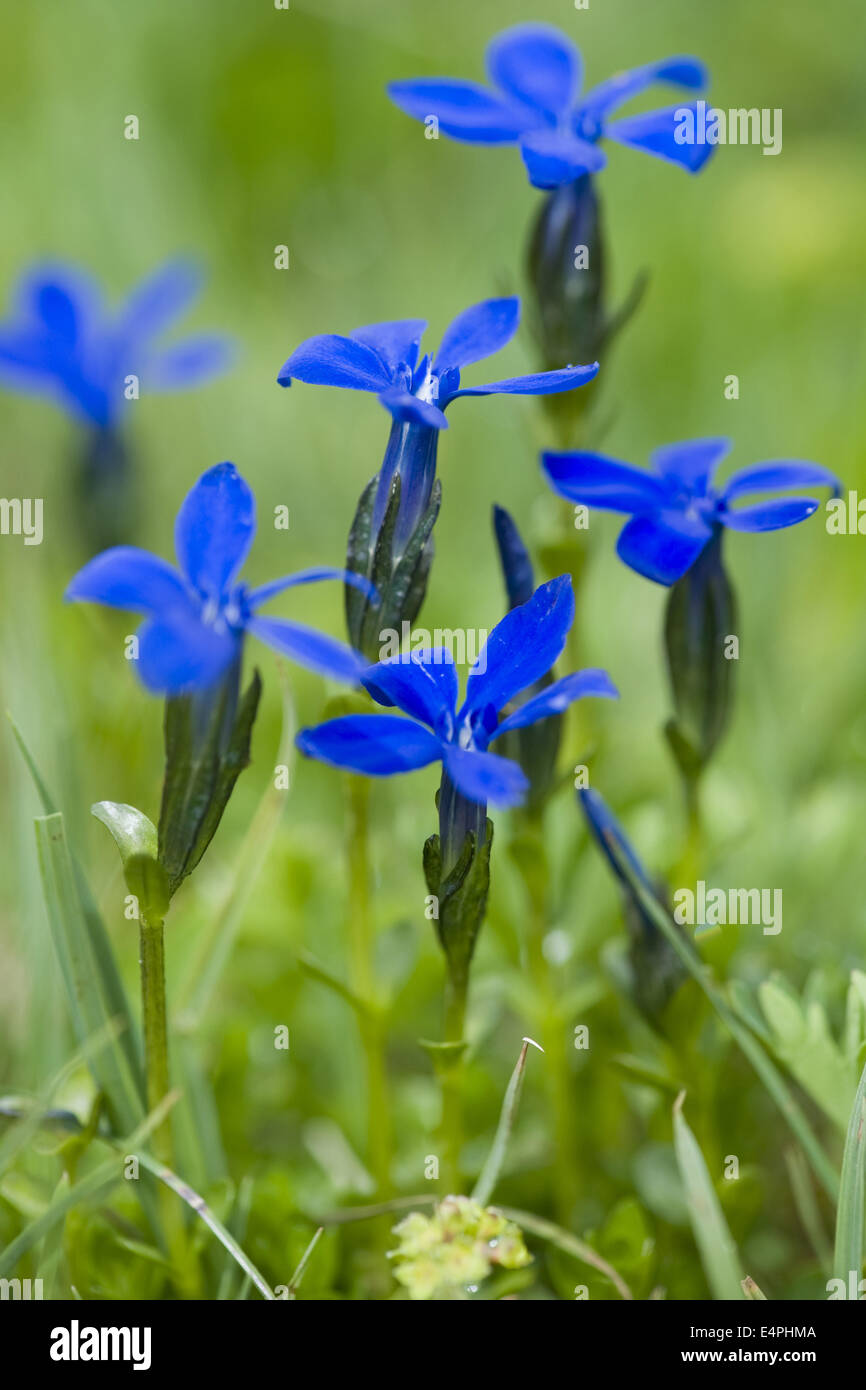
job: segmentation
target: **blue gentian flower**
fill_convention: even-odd
[[[674,106],[611,122],[611,112],[658,81],[693,90],[703,90],[708,79],[704,66],[693,57],[677,56],[620,73],[581,95],[583,61],[577,47],[553,26],[531,23],[514,26],[494,38],[486,50],[487,72],[498,92],[474,82],[444,78],[426,78],[391,83],[387,90],[394,103],[412,117],[424,121],[433,115],[444,134],[463,142],[494,145],[518,144],[532,185],[546,190],[604,168],[607,159],[597,144],[603,137],[641,150],[696,173],[712,152],[713,146],[678,143],[675,137],[675,113],[686,108]]]
[[[808,496],[775,498],[739,508],[732,505],[745,496],[795,488],[828,486],[838,493],[841,482],[828,470],[811,462],[777,460],[760,463],[735,472],[720,489],[712,485],[716,466],[731,448],[731,441],[719,437],[678,442],[654,451],[651,473],[599,454],[586,452],[543,453],[542,466],[553,490],[569,501],[632,515],[617,540],[617,552],[622,560],[639,573],[663,585],[672,585],[688,571],[720,527],[747,532],[769,531],[799,523],[815,513],[820,501]]]
[[[466,802],[508,808],[522,802],[529,784],[518,764],[489,751],[490,745],[510,730],[527,727],[567,708],[574,700],[591,695],[616,698],[618,693],[604,670],[592,669],[570,674],[552,683],[501,721],[500,713],[515,696],[546,674],[562,652],[574,615],[574,598],[570,576],[565,575],[541,585],[527,602],[511,610],[494,628],[468,676],[465,699],[458,709],[458,678],[450,651],[441,647],[420,649],[369,667],[360,680],[378,703],[397,707],[409,716],[366,714],[344,716],[300,732],[296,743],[304,753],[326,763],[365,775],[388,776],[441,761],[446,778]]]
[[[572,390],[593,379],[599,369],[597,363],[508,378],[476,386],[461,387],[461,369],[499,351],[513,336],[519,324],[520,302],[517,296],[483,301],[458,316],[447,329],[437,353],[419,357],[420,342],[427,323],[416,319],[366,325],[345,336],[320,334],[302,343],[283,365],[277,380],[286,388],[295,380],[311,384],[330,385],[376,393],[395,421],[381,471],[373,515],[373,532],[377,533],[384,517],[394,475],[400,472],[402,489],[395,544],[399,555],[430,501],[435,472],[438,435],[448,424],[444,411],[457,397],[499,394],[541,395]]]
[[[342,643],[297,622],[257,615],[261,606],[285,589],[326,579],[339,579],[369,590],[368,581],[339,569],[316,566],[251,590],[236,581],[256,531],[255,502],[251,489],[228,461],[207,470],[186,495],[175,524],[175,546],[180,569],[152,553],[130,546],[114,547],[95,557],[73,578],[66,592],[67,600],[85,600],[146,615],[139,633],[137,670],[144,685],[151,691],[172,695],[209,689],[227,669],[238,663],[246,631],[299,664],[331,678],[355,684],[366,664],[361,656]]]
[[[97,281],[72,265],[41,265],[28,270],[17,285],[12,316],[0,324],[0,384],[10,389],[50,396],[73,417],[99,431],[111,431],[117,424],[126,407],[125,384],[127,376],[137,376],[142,393],[192,387],[225,369],[231,356],[228,339],[212,335],[196,335],[162,347],[163,334],[185,313],[201,289],[201,274],[189,262],[177,261],[166,264],[134,288],[120,308],[108,309]]]

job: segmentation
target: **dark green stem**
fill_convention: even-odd
[[[350,775],[347,782],[349,820],[348,831],[348,851],[350,886],[350,899],[348,922],[353,992],[368,1006],[360,1016],[360,1031],[365,1060],[367,1097],[367,1146],[368,1160],[380,1194],[386,1194],[390,1188],[391,1133],[383,1020],[377,994],[373,959],[374,943],[370,881],[369,838],[369,810],[370,784],[367,778]]]
[[[151,922],[140,916],[140,959],[143,1025],[145,1049],[146,1089],[148,1113],[155,1111],[169,1093],[170,1085],[164,951],[164,927],[162,921]],[[189,1297],[201,1295],[198,1267],[187,1241],[182,1216],[168,1189],[160,1185],[159,1192],[160,1212],[168,1247],[173,1263],[173,1274],[180,1292]],[[174,1169],[174,1160],[170,1118],[166,1115],[154,1128],[151,1141],[155,1157],[165,1168]]]

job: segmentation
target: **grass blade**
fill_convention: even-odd
[[[742,1286],[743,1276],[736,1245],[732,1237],[699,1145],[681,1111],[686,1092],[681,1092],[673,1108],[675,1153],[685,1190],[690,1221],[708,1283],[716,1300],[741,1301],[745,1295]]]
[[[109,938],[85,875],[75,856],[67,848],[80,918],[100,981],[108,1016],[119,1021],[120,1029],[117,1046],[124,1052],[129,1073],[134,1078],[138,1094],[137,1108],[134,1117],[128,1117],[123,1128],[128,1129],[143,1118],[146,1108],[142,1061],[138,1035],[134,1027],[127,997]],[[57,815],[59,810],[20,732],[11,717],[7,715],[17,744],[32,778],[46,818]],[[70,1005],[74,1008],[74,999],[70,998]]]
[[[850,1117],[843,1156],[837,1216],[834,1261],[834,1276],[845,1281],[847,1289],[852,1271],[855,1276],[853,1284],[860,1284],[864,1254],[864,1193],[866,1189],[866,1067],[863,1068]]]
[[[106,1046],[91,1053],[89,1064],[99,1089],[103,1092],[115,1126],[122,1132],[132,1131],[144,1115],[142,1076],[134,1040],[136,1035],[127,1001],[105,930],[96,910],[91,913],[81,898],[75,867],[67,845],[62,814],[56,813],[35,819],[38,855],[51,933],[65,983],[76,1036],[82,1045],[116,1022],[119,1032]]]
[[[487,1205],[496,1185],[505,1157],[516,1114],[523,1082],[527,1054],[529,1045],[543,1051],[532,1039],[524,1038],[520,1054],[506,1091],[496,1132],[490,1152],[472,1193],[472,1198],[483,1206]]]
[[[294,1299],[310,1259],[324,1231],[324,1227],[320,1226],[314,1234],[291,1278],[288,1288],[289,1299]]]
[[[138,1151],[137,1156],[142,1166],[156,1178],[176,1193],[208,1227],[225,1249],[268,1301],[276,1301],[274,1293],[258,1269],[241,1248],[231,1234],[219,1220],[201,1196],[173,1172],[145,1151]]]

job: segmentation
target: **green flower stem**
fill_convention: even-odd
[[[374,941],[370,879],[369,830],[370,783],[367,778],[350,774],[346,780],[348,808],[348,851],[350,894],[348,922],[352,985],[353,991],[368,1007],[358,1017],[365,1060],[367,1096],[367,1157],[379,1194],[390,1191],[391,1131],[386,1065],[384,1021],[377,995],[373,957]]]
[[[681,855],[675,871],[675,878],[677,885],[690,887],[694,889],[704,864],[705,851],[700,803],[700,772],[696,771],[690,775],[683,773],[682,778],[686,818],[685,838]]]
[[[149,921],[140,916],[140,960],[147,1100],[148,1112],[153,1112],[163,1103],[170,1090],[164,951],[164,926],[162,921]],[[187,1239],[181,1213],[167,1188],[159,1186],[160,1213],[179,1289],[188,1298],[201,1295],[199,1270]],[[173,1169],[174,1160],[170,1118],[167,1114],[153,1130],[151,1141],[155,1157],[165,1168]]]
[[[550,863],[543,841],[543,828],[539,818],[526,821],[526,839],[521,852],[515,855],[526,890],[529,907],[527,922],[527,954],[537,1007],[536,1027],[544,1050],[550,1102],[553,1115],[555,1152],[553,1182],[556,1212],[560,1220],[569,1222],[578,1194],[578,1176],[576,1163],[577,1137],[573,1091],[568,1058],[566,1022],[557,993],[552,969],[544,953],[544,940],[549,924],[551,889]]]
[[[442,1107],[441,1136],[443,1159],[440,1177],[445,1195],[458,1195],[462,1192],[459,1160],[463,1137],[462,1101],[463,1049],[457,1046],[453,1055],[444,1057],[439,1065]],[[459,978],[449,975],[446,986],[445,1005],[444,1044],[462,1045],[463,1040],[468,989],[468,976]]]

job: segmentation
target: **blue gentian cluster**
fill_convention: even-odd
[[[251,589],[238,578],[255,534],[254,494],[230,462],[206,471],[183,501],[174,530],[178,566],[127,544],[106,549],[75,575],[66,596],[142,613],[137,669],[144,686],[171,699],[212,692],[238,672],[247,633],[313,671],[367,693],[370,712],[345,714],[299,733],[298,745],[306,755],[358,775],[384,777],[440,763],[439,839],[424,860],[429,882],[451,895],[452,914],[443,943],[462,913],[483,914],[485,882],[473,880],[472,855],[490,845],[486,807],[511,808],[524,802],[534,783],[552,786],[557,738],[542,752],[521,737],[558,718],[577,699],[618,695],[608,674],[598,669],[554,675],[575,615],[572,581],[566,574],[536,587],[529,555],[511,516],[497,508],[495,526],[510,610],[494,628],[459,697],[456,664],[446,649],[431,646],[381,661],[383,631],[415,619],[426,591],[441,493],[436,454],[450,405],[461,396],[567,396],[595,380],[600,364],[557,360],[545,371],[465,384],[463,373],[509,344],[520,323],[520,299],[506,296],[479,301],[452,320],[435,352],[422,352],[425,321],[399,318],[309,338],[292,351],[276,378],[282,386],[325,385],[374,394],[391,419],[383,461],[357,504],[345,567],[315,567]],[[676,56],[629,70],[584,91],[581,55],[570,40],[548,25],[524,24],[498,35],[486,51],[491,88],[464,79],[426,78],[391,83],[389,97],[404,111],[460,142],[518,146],[532,185],[550,192],[535,278],[558,313],[558,270],[543,247],[567,248],[576,227],[598,220],[591,180],[606,164],[602,140],[626,145],[695,173],[714,149],[675,140],[675,106],[615,119],[619,107],[659,83],[695,93],[706,86],[706,70],[694,57]],[[756,464],[717,484],[714,471],[730,446],[724,439],[698,439],[658,449],[649,471],[588,451],[545,452],[540,463],[549,486],[569,501],[627,515],[616,550],[628,566],[679,595],[679,609],[695,607],[681,586],[701,570],[701,593],[723,594],[719,541],[723,529],[767,532],[810,517],[819,503],[802,489],[840,486],[828,469],[790,459]],[[124,409],[123,380],[134,372],[147,390],[196,384],[226,364],[226,343],[210,336],[162,346],[162,336],[197,291],[197,276],[180,263],[165,267],[108,314],[93,283],[73,270],[41,269],[24,278],[13,318],[0,328],[0,381],[51,395],[98,432],[114,432]],[[328,578],[344,583],[349,644],[260,610],[284,591]],[[688,670],[700,646],[673,631],[680,692],[678,738],[683,758],[704,756],[723,725],[726,706],[709,731]],[[601,804],[588,796],[585,807],[596,832],[603,821]],[[700,660],[717,660],[715,633],[702,644]],[[598,315],[587,341],[601,341],[610,328]],[[717,604],[723,623],[731,607]]]

